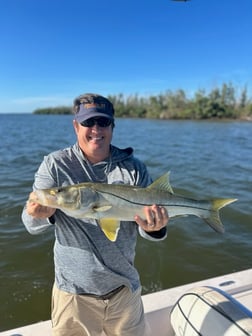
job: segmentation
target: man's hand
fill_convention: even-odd
[[[144,209],[146,220],[142,219],[140,216],[136,215],[135,218],[136,223],[145,231],[148,232],[158,231],[160,230],[168,224],[168,220],[169,220],[168,214],[165,208],[155,205],[151,205],[153,206],[145,206]]]
[[[29,198],[27,202],[27,206],[26,209],[28,214],[35,218],[39,218],[41,219],[50,217],[55,213],[56,209],[44,206],[41,205],[35,202],[36,198],[36,194],[33,192],[31,192],[29,196]]]

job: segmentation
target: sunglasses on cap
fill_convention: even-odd
[[[94,118],[90,118],[80,123],[83,127],[93,127],[94,125],[98,125],[99,127],[103,127],[103,128],[107,127],[111,125],[113,121],[111,119],[104,117],[92,117]]]

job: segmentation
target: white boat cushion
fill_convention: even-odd
[[[197,335],[206,336],[237,336],[252,335],[252,312],[227,293],[217,288],[209,287],[197,287],[187,292],[181,296],[172,309],[170,317],[172,326],[175,332],[176,336],[193,336]]]

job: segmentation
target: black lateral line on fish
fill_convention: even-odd
[[[159,203],[156,205],[161,206],[168,206],[166,207],[177,206],[183,208],[191,208],[201,210],[215,211],[214,210],[210,208],[208,209],[191,204],[190,205],[180,204],[171,204]],[[101,192],[96,190],[96,192],[109,195],[115,197],[116,197],[131,204],[140,205],[144,206],[147,205],[152,205],[153,203],[148,204],[146,203],[133,202],[124,197],[121,196],[113,193],[112,192],[104,191]],[[192,203],[194,201],[200,202],[201,201],[193,200],[192,199]]]

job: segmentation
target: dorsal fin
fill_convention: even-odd
[[[146,188],[151,189],[161,189],[167,191],[168,191],[173,194],[174,193],[169,181],[169,178],[170,172],[167,172],[167,173],[163,175],[157,179],[150,185]]]

